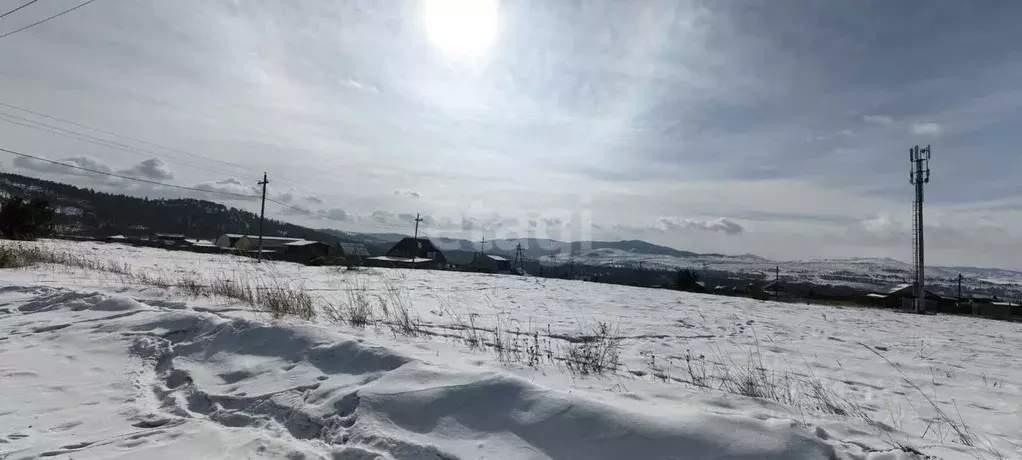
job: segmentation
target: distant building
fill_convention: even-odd
[[[184,244],[186,238],[184,234],[164,233],[156,233],[150,237],[150,242],[155,245],[170,246],[178,246]]]
[[[207,240],[191,239],[185,239],[180,248],[193,252],[204,253],[220,253],[222,250],[212,242]]]
[[[364,244],[358,243],[342,243],[339,243],[340,251],[340,256],[345,262],[352,263],[356,263],[360,264],[365,259],[372,256]]]
[[[290,242],[284,243],[282,252],[277,259],[309,264],[325,264],[339,254],[339,247],[324,242],[304,240],[299,240]],[[266,247],[265,238],[264,239],[264,248]]]
[[[257,251],[259,247],[259,235],[230,234],[223,234],[215,240],[215,245],[223,249],[232,250],[242,252]],[[286,244],[305,240],[298,238],[274,237],[262,236],[262,245],[264,252],[268,250],[284,250]]]
[[[787,290],[784,285],[776,280],[769,282],[762,286],[762,291],[769,295],[775,296],[779,296],[787,293]]]
[[[896,285],[885,290],[867,295],[866,298],[870,303],[890,308],[910,308],[915,296],[916,285],[914,282]],[[937,304],[946,301],[946,299],[926,289],[925,295],[928,310],[933,311],[937,311]]]
[[[429,238],[417,238],[406,237],[395,244],[384,256],[366,258],[366,264],[377,266],[436,268],[446,268],[448,263],[444,255]]]
[[[511,273],[511,268],[510,261],[505,257],[497,255],[487,254],[478,254],[470,264],[471,268],[476,271],[491,273]]]

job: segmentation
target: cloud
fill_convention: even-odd
[[[210,182],[205,182],[195,185],[194,188],[213,193],[223,193],[239,195],[246,195],[250,198],[258,198],[256,187],[250,184],[244,183],[237,179],[233,178],[224,179]]]
[[[349,87],[354,89],[368,91],[376,93],[380,93],[380,89],[377,86],[359,81],[353,78],[349,78],[341,83]]]
[[[925,136],[936,136],[940,134],[943,130],[942,126],[936,123],[930,122],[924,123],[916,123],[911,126],[911,132],[916,135]]]
[[[344,210],[339,208],[333,208],[328,210],[324,213],[326,217],[332,220],[346,222],[354,220],[354,216],[353,216]]]
[[[394,190],[394,195],[401,196],[405,196],[415,198],[421,198],[421,194],[417,192],[410,190],[403,189],[399,190]]]
[[[109,176],[105,175],[113,172],[112,168],[96,159],[88,156],[81,156],[66,158],[60,161],[62,165],[20,156],[15,158],[13,164],[22,169],[45,173],[52,173],[72,175],[96,178],[100,180],[108,180]],[[85,168],[93,171],[87,171],[77,168]]]
[[[141,162],[130,168],[119,170],[118,174],[152,180],[166,180],[173,179],[174,175],[165,162],[157,158],[153,158]]]
[[[875,115],[867,115],[863,116],[863,121],[868,124],[885,126],[889,126],[894,125],[895,121],[893,117],[886,115],[873,114]]]
[[[730,235],[742,234],[745,230],[743,226],[731,220],[724,218],[720,218],[708,220],[673,218],[660,218],[659,221],[667,230],[693,230],[713,232],[721,232]]]
[[[320,198],[315,196],[304,196],[303,199],[311,203],[318,204],[323,204],[324,202],[325,201]]]

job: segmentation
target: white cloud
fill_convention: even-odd
[[[421,194],[417,192],[410,190],[403,189],[399,190],[395,190],[393,193],[398,196],[403,196],[415,198],[421,198]]]
[[[59,161],[62,165],[20,156],[15,158],[13,164],[17,167],[28,170],[45,173],[51,173],[91,177],[101,180],[108,180],[109,176],[105,175],[113,172],[112,168],[96,159],[88,156],[80,156],[67,158]],[[92,171],[87,171],[77,168],[84,168]]]
[[[174,175],[167,164],[158,158],[145,160],[132,167],[118,171],[118,174],[152,180],[168,180],[173,179]]]
[[[944,130],[940,124],[931,122],[926,122],[924,123],[916,123],[911,126],[911,130],[912,134],[923,136],[936,136],[940,134]]]
[[[894,125],[895,121],[893,117],[886,115],[875,114],[871,115],[867,115],[863,116],[863,121],[868,124],[878,125],[885,126],[889,126]]]
[[[354,220],[354,216],[353,216],[344,210],[339,208],[333,208],[326,211],[325,214],[328,218],[332,220],[346,222]]]
[[[679,218],[660,218],[659,221],[667,230],[693,230],[715,232],[721,232],[730,235],[742,234],[745,230],[743,226],[729,219],[721,218],[706,220]]]
[[[244,183],[237,179],[233,178],[224,179],[210,182],[205,182],[195,185],[194,188],[213,193],[224,193],[238,195],[245,195],[251,198],[258,198],[257,193],[258,191],[254,185]]]

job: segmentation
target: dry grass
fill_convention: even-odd
[[[275,278],[254,282],[244,278],[217,277],[204,285],[196,275],[189,274],[173,277],[147,270],[133,269],[129,264],[100,260],[82,252],[61,251],[20,244],[15,244],[0,248],[0,257],[11,261],[9,267],[25,267],[38,264],[53,264],[119,275],[121,282],[161,288],[176,288],[193,297],[221,297],[236,300],[266,311],[276,318],[294,316],[305,319],[311,319],[316,315],[312,299],[303,286],[284,283]]]
[[[595,374],[600,375],[606,372],[613,372],[619,367],[620,359],[621,340],[617,335],[617,331],[611,327],[609,323],[601,322],[592,329],[592,333],[578,337],[578,342],[568,345],[564,358],[564,362],[570,371],[583,375]]]

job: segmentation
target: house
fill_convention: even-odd
[[[111,243],[125,243],[129,240],[123,235],[111,235],[113,236],[108,236],[102,239],[106,242]]]
[[[773,296],[779,296],[787,293],[787,289],[779,281],[775,280],[769,282],[761,287],[762,291],[767,294]]]
[[[510,261],[506,257],[490,254],[478,254],[470,264],[471,268],[476,271],[491,273],[512,273]]]
[[[259,235],[223,234],[215,240],[215,245],[221,248],[243,252],[254,251],[258,249],[259,245]],[[306,241],[299,238],[294,238],[262,236],[262,247],[264,251],[271,250],[283,250],[288,242]]]
[[[867,295],[867,300],[871,303],[890,308],[902,308],[911,309],[915,298],[916,284],[914,282],[896,285],[882,291]],[[927,310],[933,311],[937,311],[937,304],[946,301],[942,296],[936,294],[926,289],[925,295],[927,306]]]
[[[338,247],[323,242],[303,240],[288,242],[283,244],[283,251],[277,259],[309,264],[322,264],[337,256],[339,251]],[[264,239],[264,248],[266,247],[265,238]]]
[[[184,244],[186,238],[184,234],[161,233],[157,233],[152,235],[149,240],[151,244],[159,246],[178,246]]]
[[[181,248],[192,252],[205,253],[217,253],[223,251],[211,241],[195,239],[185,239],[180,246]]]
[[[365,245],[360,243],[343,243],[339,243],[340,252],[340,256],[345,262],[352,263],[361,263],[366,258],[370,257],[371,255]]]
[[[430,239],[406,237],[396,243],[384,256],[366,258],[366,263],[375,266],[382,266],[412,268],[416,267],[427,268],[446,268],[448,263],[444,255]]]

